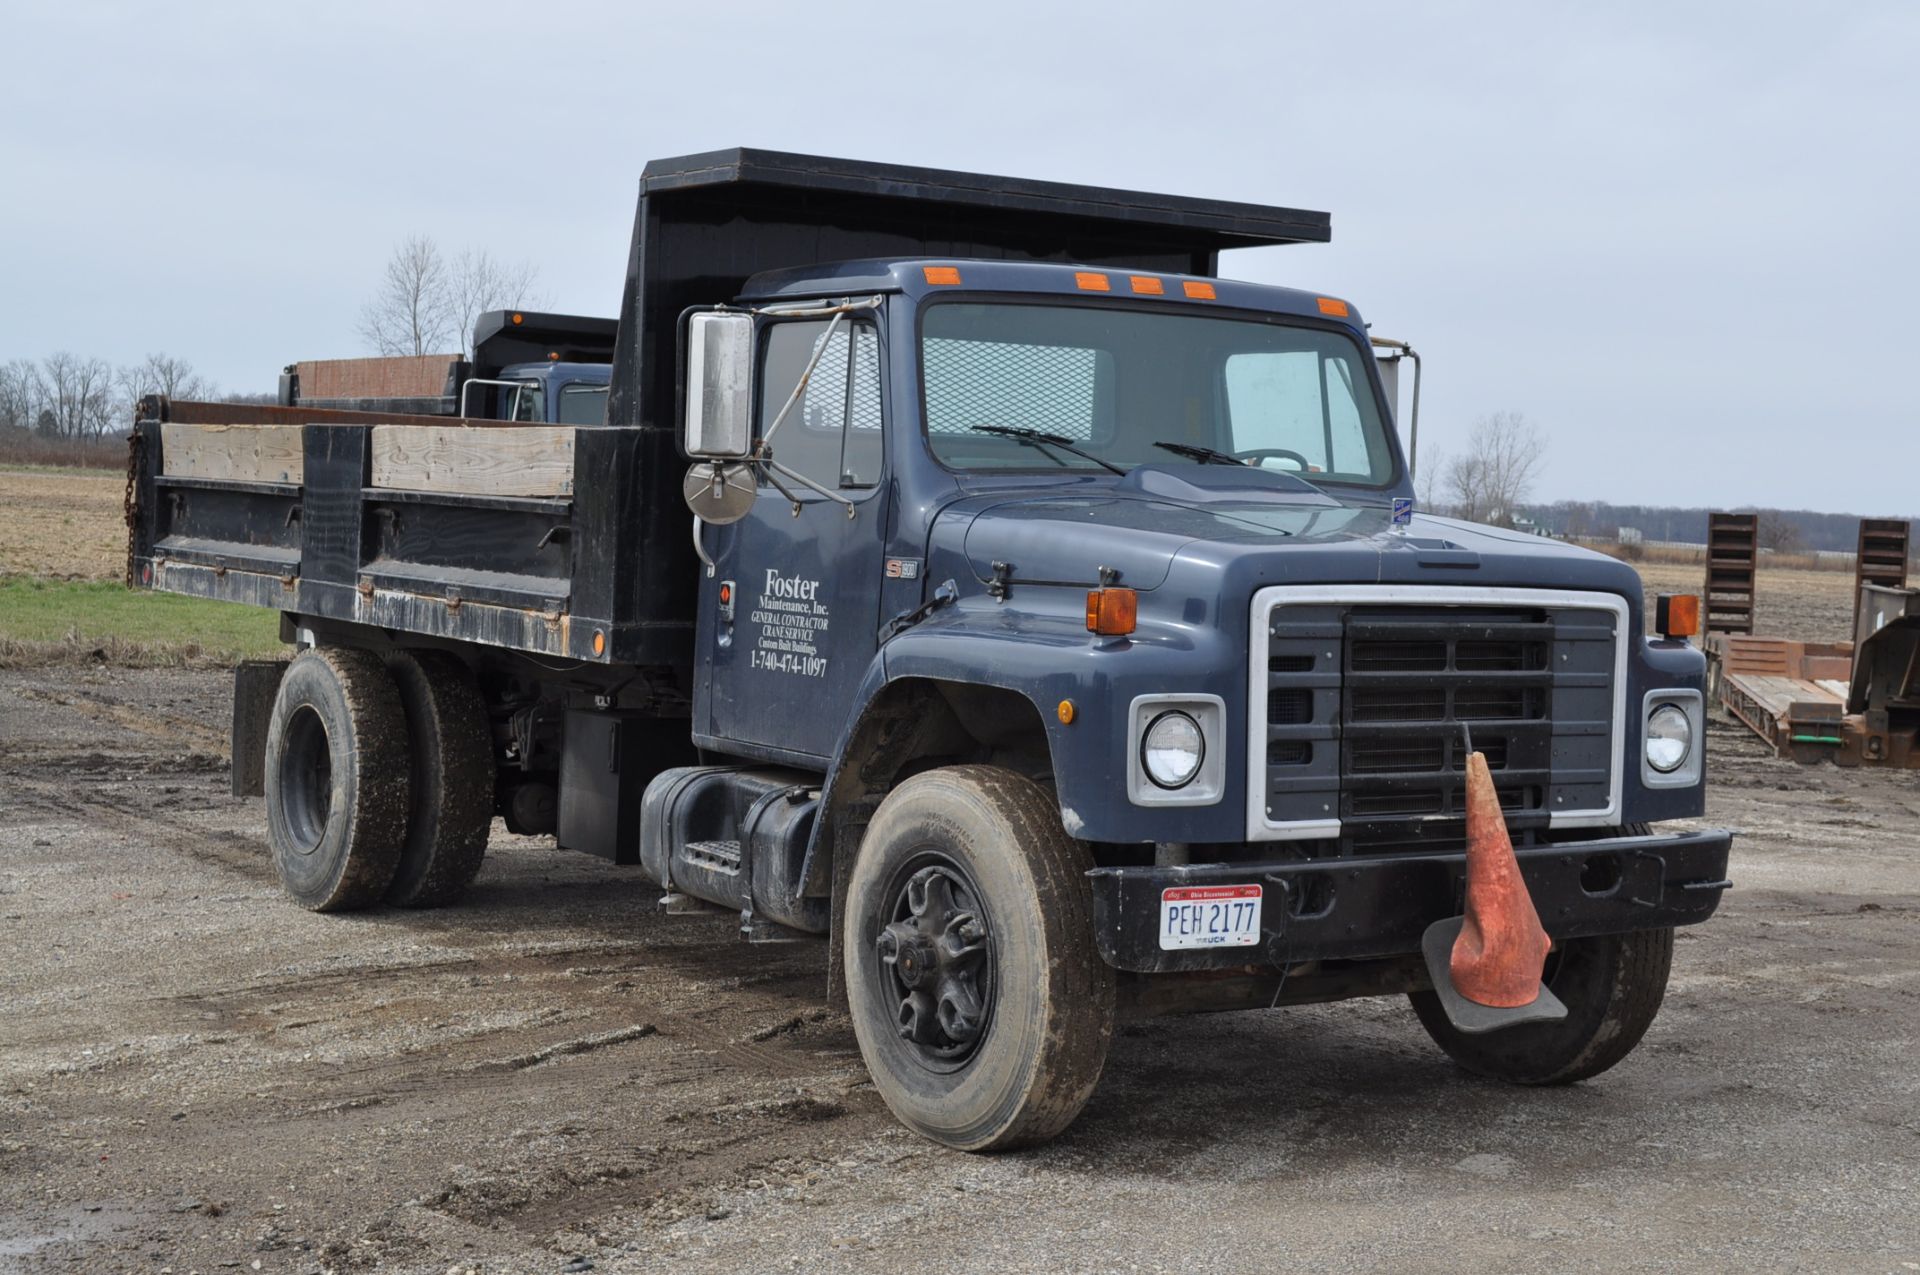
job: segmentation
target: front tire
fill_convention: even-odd
[[[406,721],[395,685],[378,658],[366,651],[344,648],[317,648],[296,656],[282,678],[268,726],[264,772],[269,844],[282,885],[300,905],[316,911],[349,911],[379,901],[393,880],[407,826],[409,777]]]
[[[1565,1020],[1524,1024],[1481,1034],[1464,1034],[1452,1026],[1436,992],[1411,993],[1412,1006],[1425,1030],[1456,1063],[1477,1074],[1527,1085],[1558,1085],[1587,1079],[1616,1065],[1635,1048],[1658,1013],[1669,976],[1673,946],[1673,929],[1665,928],[1568,941],[1549,958],[1547,985],[1569,1010]]]
[[[1055,802],[1035,783],[1004,769],[955,765],[907,779],[884,800],[866,832],[850,878],[843,952],[845,978],[856,1036],[876,1088],[902,1123],[938,1143],[968,1151],[1004,1150],[1049,1140],[1073,1122],[1098,1084],[1114,1026],[1115,976],[1097,954],[1092,928],[1087,850],[1063,832]]]

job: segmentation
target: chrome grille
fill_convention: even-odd
[[[1611,802],[1615,741],[1616,611],[1577,606],[1417,607],[1313,603],[1275,606],[1268,617],[1264,810],[1268,824],[1339,822],[1339,838],[1350,851],[1375,851],[1456,839],[1463,829],[1466,738],[1486,756],[1511,827],[1517,832],[1544,827],[1555,813],[1603,814]]]

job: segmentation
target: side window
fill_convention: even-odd
[[[574,383],[566,385],[561,391],[558,406],[560,423],[579,425],[597,425],[605,423],[608,387],[604,385]]]
[[[539,422],[545,420],[543,387],[537,381],[520,385],[517,389],[509,391],[513,398],[513,420],[523,422]]]
[[[776,322],[768,331],[761,384],[760,429],[763,434],[772,424],[824,338],[825,344],[804,392],[773,439],[773,454],[780,463],[829,488],[865,488],[878,483],[883,457],[882,402],[876,329],[870,323],[842,321],[828,337],[829,321]]]

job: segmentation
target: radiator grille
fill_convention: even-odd
[[[1267,818],[1274,823],[1339,821],[1339,837],[1350,850],[1371,852],[1457,838],[1463,826],[1467,743],[1485,755],[1510,826],[1518,833],[1546,826],[1553,813],[1603,810],[1610,800],[1615,728],[1613,720],[1615,613],[1580,607],[1425,608],[1315,605],[1275,608],[1270,618],[1267,703]]]

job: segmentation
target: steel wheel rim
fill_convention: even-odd
[[[939,851],[923,850],[895,872],[885,892],[886,908],[874,945],[874,965],[882,1003],[896,1035],[918,1061],[931,1070],[944,1073],[962,1070],[977,1054],[990,1033],[996,999],[997,965],[993,928],[980,893],[965,869]]]
[[[304,856],[316,852],[325,835],[331,807],[331,750],[325,725],[316,709],[303,704],[288,720],[279,778],[280,810],[293,849]]]

